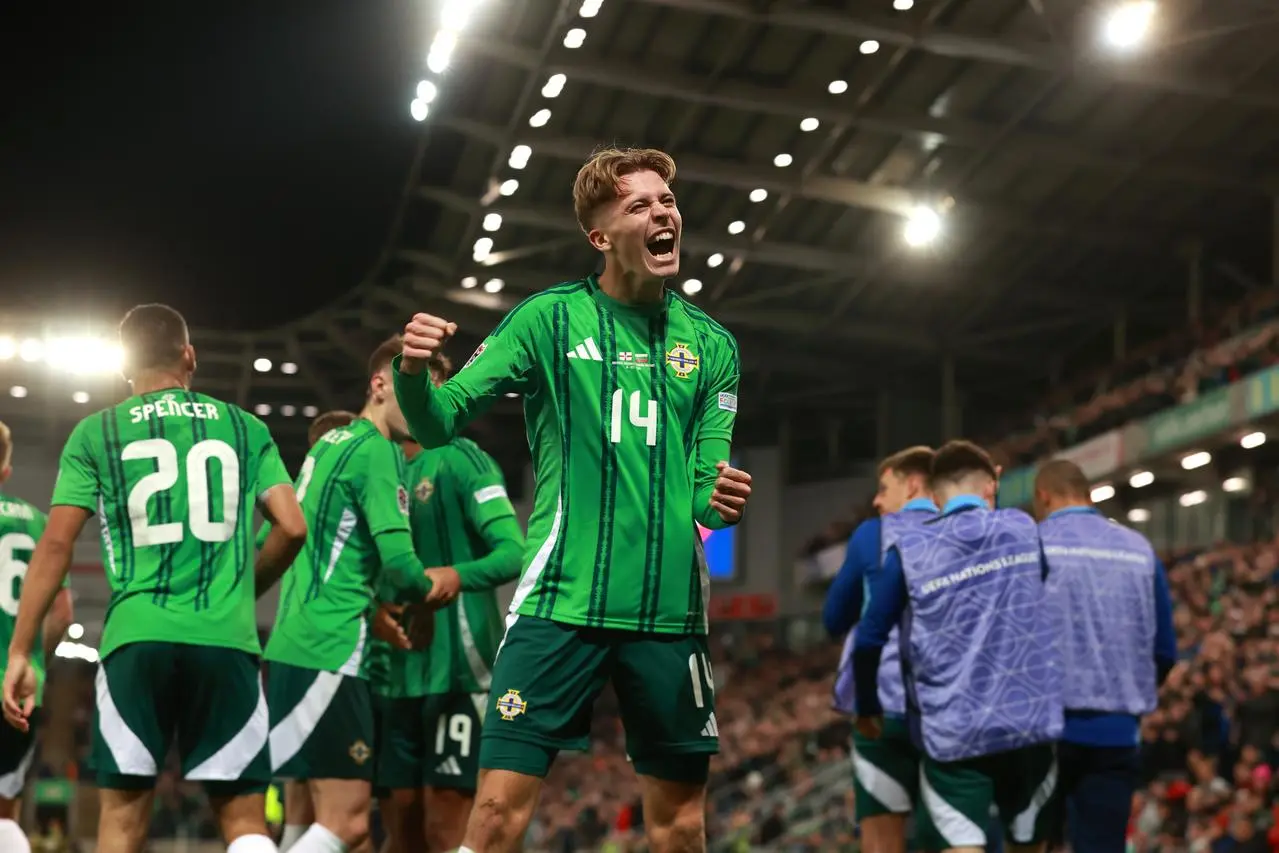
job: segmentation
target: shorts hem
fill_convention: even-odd
[[[643,751],[635,753],[629,753],[632,759],[648,760],[657,759],[670,755],[717,755],[720,751],[718,742],[691,741],[666,744],[651,744],[645,743]]]
[[[502,732],[491,730],[486,726],[481,733],[481,740],[500,740],[521,742],[559,751],[588,751],[590,744],[589,738],[573,739],[561,739],[534,733],[514,732]]]

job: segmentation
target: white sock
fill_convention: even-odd
[[[330,830],[317,823],[311,825],[291,849],[291,853],[348,853],[348,848],[344,842]]]
[[[308,828],[306,825],[289,824],[285,824],[283,830],[279,847],[280,853],[284,853],[288,850],[301,838]]]
[[[268,836],[255,834],[242,836],[231,842],[227,849],[227,853],[277,853],[277,847]]]
[[[8,819],[0,819],[0,849],[8,853],[32,853],[28,838],[16,822]]]

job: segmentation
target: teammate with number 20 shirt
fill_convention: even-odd
[[[419,313],[406,327],[404,356],[395,366],[396,391],[414,437],[427,448],[441,446],[497,397],[511,391],[523,396],[528,437],[537,479],[524,568],[492,675],[492,698],[482,734],[480,787],[462,850],[515,850],[532,810],[541,780],[558,750],[587,748],[590,705],[608,680],[619,697],[630,755],[642,782],[646,825],[653,850],[704,849],[704,790],[710,754],[718,750],[706,636],[708,579],[694,521],[715,529],[737,522],[749,491],[749,476],[727,466],[737,403],[739,361],[736,341],[723,327],[662,283],[677,273],[681,219],[669,186],[676,167],[669,156],[654,149],[598,152],[580,171],[574,186],[575,212],[592,245],[606,256],[603,274],[559,285],[525,300],[501,322],[456,376],[435,390],[421,368],[456,327],[439,318]]]

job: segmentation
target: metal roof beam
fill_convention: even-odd
[[[1229,80],[1202,74],[1188,75],[1118,60],[1108,61],[1105,55],[1081,45],[1068,50],[1045,40],[1008,37],[937,29],[922,31],[906,16],[858,15],[788,3],[774,3],[767,12],[757,12],[747,0],[640,0],[650,4],[749,21],[766,26],[804,30],[858,40],[873,39],[889,45],[901,45],[939,56],[983,61],[1108,82],[1133,85],[1167,93],[1217,100],[1268,110],[1279,110],[1279,96],[1268,93],[1237,93]]]
[[[568,78],[627,91],[743,111],[800,119],[812,116],[827,124],[845,124],[868,131],[915,137],[930,144],[941,143],[980,150],[997,141],[1011,150],[1064,163],[1114,173],[1123,173],[1150,160],[1147,152],[1090,148],[1088,144],[1049,135],[1022,131],[1005,136],[999,126],[888,108],[878,108],[852,112],[829,99],[783,88],[724,82],[708,87],[701,77],[646,68],[639,74],[633,64],[568,55],[554,57],[547,67],[548,73],[565,73]],[[1162,158],[1146,168],[1143,174],[1166,181],[1258,194],[1269,194],[1273,180],[1215,164]],[[530,70],[537,65],[536,53],[513,43],[464,37],[460,44],[473,53]],[[538,136],[523,128],[519,134],[535,147]],[[589,148],[575,156],[583,159]]]

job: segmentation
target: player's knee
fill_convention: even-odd
[[[502,790],[481,792],[472,808],[466,831],[467,845],[482,850],[501,847],[514,839],[523,837],[532,814],[532,802],[518,802]]]
[[[352,811],[343,816],[342,826],[335,828],[335,834],[339,836],[349,849],[354,849],[363,844],[370,836],[369,814],[368,809]]]
[[[701,809],[679,809],[664,825],[650,825],[649,838],[650,847],[656,853],[702,853],[705,849],[705,827],[704,814]]]

